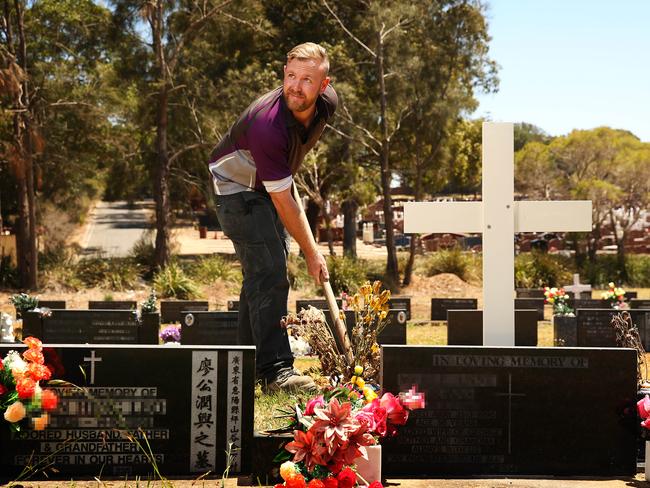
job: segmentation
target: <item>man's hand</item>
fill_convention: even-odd
[[[306,258],[307,267],[309,274],[314,280],[317,285],[319,285],[324,281],[329,281],[329,273],[327,267],[326,261],[323,255],[319,252]]]

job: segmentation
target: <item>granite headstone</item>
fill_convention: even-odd
[[[135,310],[137,305],[136,301],[119,301],[106,300],[102,301],[88,301],[88,308],[91,310]]]
[[[471,298],[431,298],[431,321],[447,321],[447,310],[473,310],[477,309],[477,299]]]
[[[545,297],[543,288],[516,288],[516,298],[540,298],[544,299]]]
[[[208,311],[209,306],[207,301],[177,300],[161,300],[160,304],[161,316],[161,322],[166,324],[171,323],[180,323],[182,318],[182,312],[199,311]]]
[[[255,362],[253,347],[180,346],[173,348],[154,346],[46,346],[44,351],[47,363],[53,366],[55,377],[84,388],[58,387],[59,405],[51,416],[50,424],[44,432],[28,429],[12,434],[8,428],[0,429],[0,474],[11,478],[21,472],[32,455],[31,462],[48,461],[56,471],[48,471],[49,477],[68,479],[72,476],[116,476],[121,477],[154,476],[153,466],[147,455],[152,454],[159,470],[167,476],[198,477],[207,472],[221,474],[226,466],[226,452],[231,442],[231,473],[250,472],[252,451]],[[141,448],[127,434],[140,441]]]
[[[515,309],[523,310],[528,309],[532,309],[537,311],[537,317],[539,321],[544,320],[544,298],[515,298]]]
[[[448,310],[447,317],[448,345],[483,345],[483,315],[482,310]],[[537,316],[538,312],[534,310],[515,310],[515,346],[536,346],[538,338]]]
[[[382,351],[382,385],[384,390],[396,393],[415,386],[425,394],[426,408],[412,412],[407,423],[394,438],[382,441],[384,477],[429,477],[487,475],[574,476],[633,476],[636,472],[636,352],[630,349],[598,349],[423,346],[383,346]]]
[[[234,311],[216,311],[200,312],[187,312],[181,322],[181,344],[190,345],[196,344],[209,345],[234,345],[238,344],[238,312]]]

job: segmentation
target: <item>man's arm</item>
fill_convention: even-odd
[[[271,199],[285,227],[290,234],[298,243],[305,256],[309,274],[313,277],[317,284],[321,284],[321,275],[327,281],[329,278],[326,262],[323,256],[318,250],[317,246],[312,234],[305,214],[302,209],[302,205],[295,200],[292,193],[292,186],[287,189],[277,192],[270,192]]]

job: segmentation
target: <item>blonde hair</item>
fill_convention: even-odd
[[[325,70],[325,75],[327,75],[329,70],[329,60],[326,49],[318,44],[310,42],[304,43],[296,46],[287,53],[287,63],[293,59],[304,60],[312,59],[319,62],[319,64],[323,66]]]

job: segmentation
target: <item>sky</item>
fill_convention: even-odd
[[[477,96],[480,104],[473,117],[485,117],[496,122],[526,122],[534,124],[553,136],[564,135],[575,129],[589,129],[603,125],[630,131],[645,142],[650,142],[650,0],[485,0],[488,5],[487,15],[491,38],[489,56],[499,64],[499,91],[495,94]]]

